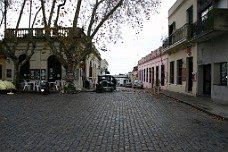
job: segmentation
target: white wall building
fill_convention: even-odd
[[[117,86],[124,86],[127,82],[131,81],[131,79],[129,75],[127,74],[120,74],[118,75],[112,75],[116,78],[117,82]]]
[[[106,70],[108,70],[109,65],[106,59],[102,59],[101,61],[100,68],[100,75],[102,75],[106,74],[106,72],[105,74]]]

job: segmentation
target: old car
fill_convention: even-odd
[[[133,86],[133,88],[143,89],[143,82],[139,80],[135,80]]]
[[[127,82],[125,85],[125,87],[130,87],[131,88],[132,87],[132,83],[131,82]]]
[[[104,92],[109,91],[111,92],[115,90],[116,82],[115,78],[111,75],[99,75],[98,77],[98,81],[96,85],[96,92]]]

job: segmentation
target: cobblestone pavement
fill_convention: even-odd
[[[142,91],[131,92],[126,90],[109,93],[100,93],[90,92],[74,94],[59,94],[55,93],[44,96],[34,93],[27,93],[12,95],[0,95],[0,152],[11,152],[16,151],[23,152],[27,151],[40,152],[61,151],[74,152],[81,151],[85,152],[94,151],[100,152],[105,151],[110,152],[120,151],[118,152],[127,151],[137,152],[146,151],[173,152],[223,152],[228,151],[228,122],[199,111],[187,105],[182,104],[164,96],[153,96]]]

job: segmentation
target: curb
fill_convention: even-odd
[[[222,116],[211,112],[202,108],[197,106],[193,104],[191,104],[187,102],[174,97],[168,95],[164,93],[161,93],[167,97],[171,98],[177,101],[185,104],[192,107],[197,109],[198,110],[206,113],[212,116],[217,117],[217,119],[222,120],[228,121],[228,118]]]

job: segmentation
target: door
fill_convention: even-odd
[[[51,82],[55,82],[55,80],[61,80],[61,64],[54,56],[50,56],[48,59],[48,81]]]
[[[152,67],[152,88],[154,85],[154,67]]]
[[[188,59],[187,57],[188,63],[188,91],[192,91],[193,82],[192,78],[193,66],[193,57],[189,57]]]
[[[203,68],[203,93],[206,95],[210,95],[211,93],[211,65],[204,65]]]

